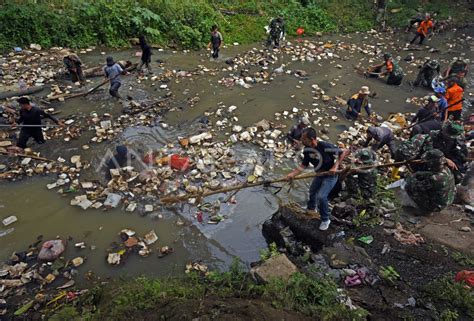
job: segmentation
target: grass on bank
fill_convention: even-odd
[[[68,320],[127,320],[142,315],[153,315],[157,318],[169,319],[173,310],[168,309],[170,305],[177,304],[185,309],[186,304],[194,300],[200,301],[207,299],[223,300],[236,298],[257,300],[277,309],[298,312],[307,316],[312,316],[322,320],[365,320],[368,313],[362,309],[351,310],[339,301],[341,294],[338,290],[335,282],[329,278],[317,279],[302,273],[296,273],[287,281],[276,279],[265,285],[257,285],[251,278],[248,273],[244,271],[237,261],[234,262],[228,272],[211,272],[205,277],[193,272],[183,278],[154,279],[143,277],[126,281],[119,281],[107,286],[100,291],[91,292],[99,296],[100,300],[85,298],[87,304],[82,304],[79,300],[75,306],[67,306],[57,312],[48,319],[53,321]],[[91,302],[97,302],[95,306]]]
[[[227,43],[239,42],[243,44],[264,40],[266,36],[263,27],[268,24],[271,18],[279,14],[285,18],[288,34],[294,37],[297,27],[303,27],[308,35],[312,35],[316,32],[346,32],[363,31],[376,27],[375,20],[376,12],[372,1],[362,0],[250,0],[246,1],[238,0],[67,0],[23,1],[6,0],[0,7],[0,24],[2,28],[0,35],[0,50],[10,49],[16,46],[28,47],[30,43],[37,43],[44,47],[60,46],[80,48],[96,45],[116,47],[129,45],[128,39],[143,34],[147,36],[152,43],[164,46],[182,48],[201,48],[206,45],[209,39],[209,29],[214,24],[219,25]],[[402,9],[398,12],[387,16],[390,25],[404,26],[408,18],[415,14],[421,0],[389,0],[388,9]],[[462,2],[454,4],[450,1],[442,0],[431,0],[423,10],[439,13],[440,18],[451,16],[463,20],[469,14]]]

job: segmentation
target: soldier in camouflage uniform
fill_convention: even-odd
[[[465,171],[465,165],[468,152],[463,135],[464,130],[462,125],[451,121],[444,125],[442,129],[437,131],[433,131],[428,134],[420,134],[413,136],[410,140],[404,141],[395,153],[395,161],[401,161],[420,158],[422,154],[433,149],[438,149],[442,151],[446,159],[447,165],[453,172],[457,183],[461,181],[462,175]],[[418,170],[422,169],[424,165],[411,165],[412,169]]]
[[[423,154],[422,158],[426,163],[426,170],[417,172],[407,178],[405,188],[408,194],[420,209],[430,212],[435,211],[439,211],[453,203],[455,195],[455,183],[454,176],[446,165],[447,163],[442,151],[437,149],[433,149]]]
[[[468,150],[463,136],[464,130],[463,125],[450,121],[440,131],[432,131],[429,135],[429,137],[423,147],[423,152],[433,149],[438,149],[442,151],[447,160],[447,164],[454,174],[457,183],[462,180],[462,175],[466,170],[465,165],[468,154]]]
[[[377,169],[373,168],[373,169],[364,170],[351,173],[346,179],[345,183],[346,183],[347,190],[350,196],[356,198],[368,199],[373,197],[376,191]],[[358,151],[355,155],[356,159],[356,163],[363,165],[361,166],[374,165],[376,162],[376,157],[375,152],[369,148],[365,148]]]
[[[285,27],[283,18],[280,14],[278,17],[271,20],[269,27],[270,29],[267,41],[267,46],[270,46],[273,42],[274,44],[275,49],[276,48],[280,46],[280,39],[284,37],[285,31]]]

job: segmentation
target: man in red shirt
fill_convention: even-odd
[[[421,45],[428,34],[430,29],[432,30],[433,28],[433,23],[431,19],[429,14],[426,14],[425,18],[420,24],[416,32],[415,36],[409,44],[413,44],[418,38],[420,38],[419,45]]]

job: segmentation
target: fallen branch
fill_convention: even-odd
[[[280,179],[270,180],[253,183],[245,183],[227,187],[212,191],[204,191],[200,193],[191,194],[179,196],[166,196],[160,199],[160,202],[164,204],[171,204],[181,202],[192,198],[201,199],[201,198],[217,194],[249,188],[263,185],[267,185],[275,183],[288,182],[287,178],[278,178]],[[409,161],[405,161],[386,164],[364,166],[355,168],[351,168],[347,171],[348,170],[339,170],[334,173],[328,171],[303,174],[295,177],[291,180],[300,180],[309,178],[313,178],[318,176],[335,175],[350,172],[348,173],[359,171],[376,168],[382,168],[395,166],[398,167],[405,165],[409,163],[418,163],[423,161],[419,160],[411,160]]]
[[[11,153],[4,151],[0,151],[0,154],[9,156],[13,156],[23,158],[29,158],[42,161],[49,162],[57,162],[54,160],[52,160],[45,158],[39,156],[22,154],[16,153]]]

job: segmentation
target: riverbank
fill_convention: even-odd
[[[208,43],[210,26],[218,24],[227,44],[237,43],[246,44],[264,40],[264,26],[268,25],[271,18],[279,14],[285,18],[288,36],[296,37],[296,29],[300,27],[305,30],[305,36],[313,36],[318,32],[362,32],[377,27],[375,9],[372,2],[360,0],[332,1],[302,0],[256,1],[134,1],[130,0],[111,3],[105,0],[95,1],[60,1],[50,0],[33,6],[12,1],[8,1],[0,7],[0,22],[2,29],[0,36],[0,51],[15,47],[27,47],[33,42],[45,48],[59,46],[77,48],[92,46],[102,46],[117,47],[130,46],[129,39],[145,34],[152,43],[162,47],[197,49],[205,47]],[[389,27],[405,27],[418,8],[422,8],[422,12],[436,13],[438,20],[449,20],[450,25],[461,25],[469,21],[471,10],[468,3],[464,1],[453,3],[445,0],[425,1],[389,1],[386,17]]]

